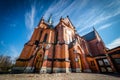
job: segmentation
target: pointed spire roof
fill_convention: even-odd
[[[95,27],[93,25],[93,31],[96,31]]]
[[[44,20],[43,16],[42,16],[38,25],[38,27],[41,23],[41,22],[45,21]]]
[[[52,15],[51,13],[48,19],[48,23],[52,25],[53,24]]]
[[[98,35],[99,37],[99,34],[93,25],[93,31],[95,32],[96,36]]]

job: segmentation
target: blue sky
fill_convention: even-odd
[[[53,16],[54,25],[55,25],[59,22],[59,18],[62,16],[63,17],[69,16],[73,24],[76,28],[78,34],[81,36],[91,31],[92,31],[92,27],[94,26],[100,35],[104,42],[106,46],[106,47],[111,48],[118,46],[120,46],[120,0],[0,0],[0,54],[7,55],[14,57],[15,57],[19,56],[23,48],[25,43],[29,40],[35,27],[37,27],[38,24],[42,16],[47,20],[51,13],[53,15],[52,18]]]

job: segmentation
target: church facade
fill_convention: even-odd
[[[13,69],[14,72],[37,73],[57,73],[61,72],[65,73],[74,72],[115,72],[117,71],[115,66],[113,62],[111,57],[114,53],[116,50],[117,52],[114,57],[117,57],[114,59],[118,59],[117,62],[119,62],[120,54],[120,47],[117,48],[112,50],[107,50],[100,36],[96,30],[95,29],[87,34],[83,36],[78,35],[75,28],[70,20],[68,16],[65,18],[60,18],[60,20],[58,24],[54,27],[52,24],[52,21],[50,17],[48,20],[49,21],[46,21],[42,18],[39,23],[37,27],[35,28],[32,36],[30,40],[26,43],[25,44],[23,49],[19,57],[16,61],[15,67]],[[118,63],[118,68],[120,64],[120,63]],[[118,70],[120,70],[119,67]]]

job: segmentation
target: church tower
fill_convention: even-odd
[[[35,28],[32,36],[30,40],[25,44],[23,49],[19,57],[16,61],[15,67],[13,69],[14,71],[25,72],[29,73],[30,72],[42,72],[40,73],[44,72],[42,73],[46,72],[50,72],[48,73],[52,72],[51,66],[53,65],[53,59],[54,49],[55,45],[54,47],[56,37],[55,32],[55,30],[53,28],[51,17],[50,15],[50,19],[49,17],[48,21],[46,21],[42,18],[40,21],[40,23],[39,23],[37,28]]]
[[[76,32],[76,30],[74,26],[68,16],[66,18],[62,18],[61,16],[59,23],[55,26],[53,26],[53,23],[52,16],[51,14],[47,21],[42,18],[41,19],[37,27],[35,28],[31,38],[27,43],[25,43],[24,47],[19,57],[16,61],[15,67],[13,69],[14,72],[24,72],[29,73],[33,72],[38,73],[55,73],[62,72],[66,73],[71,72],[91,72],[88,62],[86,58],[89,55],[94,55],[105,54],[104,50],[105,48],[101,38],[95,29],[91,32],[84,36],[79,36]]]

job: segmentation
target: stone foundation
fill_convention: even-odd
[[[34,67],[26,67],[24,71],[26,73],[30,73],[34,72]]]
[[[93,72],[89,69],[85,69],[85,70],[82,71],[84,72]]]
[[[23,73],[25,69],[25,67],[13,67],[12,69],[12,73]]]
[[[61,72],[65,73],[68,73],[72,71],[68,68],[53,68],[53,73],[61,73],[59,72],[63,73]]]

